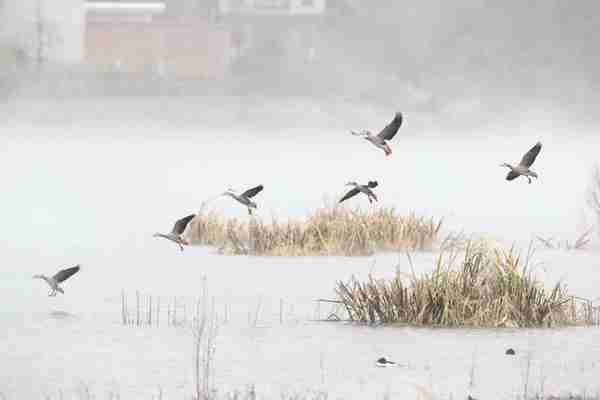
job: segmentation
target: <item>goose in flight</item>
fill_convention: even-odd
[[[48,277],[42,274],[38,275],[34,275],[33,278],[46,280],[51,289],[49,296],[56,296],[57,292],[64,294],[63,289],[58,285],[63,282],[76,273],[80,270],[80,264],[70,268],[63,269],[61,270],[51,277]]]
[[[541,142],[537,142],[522,158],[517,166],[513,166],[507,163],[500,164],[501,166],[510,168],[510,170],[505,179],[510,181],[520,176],[524,176],[528,179],[529,185],[532,182],[530,177],[538,178],[538,174],[531,170],[530,168],[536,159],[541,150],[542,146]]]
[[[365,130],[358,132],[351,131],[352,135],[361,136],[366,140],[370,142],[377,147],[383,150],[388,157],[392,152],[392,151],[387,142],[395,136],[399,129],[403,121],[403,116],[401,112],[397,112],[394,117],[392,121],[377,135],[373,135],[369,130]]]
[[[251,199],[263,190],[264,186],[262,184],[247,190],[237,196],[232,189],[228,189],[227,191],[223,193],[223,196],[227,196],[231,197],[247,207],[249,215],[252,215],[252,209],[256,209],[257,207],[256,203],[251,200]]]
[[[397,365],[396,362],[391,361],[386,359],[385,357],[381,357],[376,361],[376,365],[379,367],[395,366]]]
[[[167,234],[156,233],[152,236],[164,238],[171,241],[175,243],[179,246],[180,250],[183,251],[185,245],[189,245],[189,242],[183,235],[186,229],[190,222],[195,216],[195,213],[187,216],[176,221],[171,232]]]
[[[371,189],[372,189],[378,186],[377,181],[370,181],[365,185],[360,185],[355,182],[350,182],[345,185],[350,186],[354,188],[349,191],[340,199],[338,203],[341,203],[346,200],[349,199],[362,192],[366,195],[371,204],[373,200],[378,201],[377,197]]]

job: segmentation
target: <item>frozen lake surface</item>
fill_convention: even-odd
[[[573,241],[592,221],[585,211],[585,192],[600,142],[592,136],[585,141],[557,132],[528,129],[503,137],[423,139],[407,125],[393,143],[392,158],[343,131],[270,131],[250,134],[242,129],[209,131],[184,125],[173,128],[132,121],[93,123],[89,121],[56,124],[11,120],[0,140],[0,165],[3,175],[0,287],[4,304],[0,311],[0,392],[6,399],[51,398],[83,398],[87,387],[95,398],[110,398],[111,392],[127,399],[167,398],[190,399],[193,392],[193,339],[189,327],[130,327],[121,325],[121,294],[124,289],[131,300],[136,290],[158,297],[166,304],[176,297],[190,309],[205,286],[219,320],[214,369],[215,383],[221,392],[255,385],[258,395],[278,399],[281,393],[325,392],[332,398],[463,399],[469,392],[481,399],[513,399],[522,394],[527,380],[529,393],[597,392],[600,388],[600,327],[547,330],[478,330],[389,327],[379,328],[312,321],[326,316],[329,307],[316,308],[316,298],[333,298],[335,282],[357,276],[389,277],[409,267],[405,254],[380,254],[370,257],[268,258],[218,255],[214,249],[192,248],[180,254],[172,244],[151,238],[154,231],[168,231],[176,218],[198,210],[204,200],[208,208],[246,219],[245,210],[217,195],[230,186],[239,189],[262,183],[266,187],[258,199],[261,218],[302,218],[325,201],[334,201],[345,189],[345,181],[376,179],[382,205],[394,205],[399,211],[444,218],[444,229],[515,245],[524,252],[537,235]],[[595,246],[585,251],[537,250],[534,257],[536,274],[550,285],[562,279],[573,293],[590,298],[600,297],[600,254]],[[515,162],[539,139],[545,145],[534,167],[541,177],[530,186],[523,180],[507,183],[500,162]],[[36,273],[53,274],[58,267],[81,263],[83,270],[64,285],[66,295],[48,298],[45,283],[30,279]],[[418,272],[431,270],[437,254],[424,252],[413,255]],[[394,368],[377,368],[373,362],[383,355],[402,364]],[[503,355],[507,347],[517,350],[514,358]],[[559,163],[569,163],[572,167],[568,174]]]

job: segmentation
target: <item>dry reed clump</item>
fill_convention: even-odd
[[[399,323],[453,327],[548,327],[579,324],[590,324],[588,306],[578,306],[575,298],[569,295],[561,284],[557,283],[551,290],[547,290],[528,271],[528,261],[523,262],[513,249],[506,251],[480,244],[469,243],[458,268],[453,267],[458,253],[453,253],[447,258],[440,254],[434,272],[419,277],[413,272],[407,281],[398,276],[389,281],[370,278],[367,282],[360,282],[354,278],[349,283],[338,282],[336,291],[351,320],[367,323]]]
[[[256,218],[246,222],[236,219],[226,219],[213,213],[199,215],[193,220],[191,238],[194,243],[218,247],[223,253],[285,256],[330,255],[358,256],[371,254],[376,251],[421,250],[431,249],[438,236],[442,221],[417,217],[413,214],[405,217],[398,215],[393,208],[383,208],[369,212],[333,207],[326,207],[316,211],[306,221],[300,222],[293,221],[281,223],[274,219],[268,224]]]

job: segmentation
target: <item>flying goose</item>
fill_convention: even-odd
[[[359,132],[351,131],[352,135],[361,136],[363,137],[377,147],[383,150],[388,157],[392,152],[392,151],[387,142],[393,138],[396,134],[400,127],[403,121],[403,115],[399,112],[397,112],[394,117],[392,121],[377,135],[373,135],[370,131],[366,130]]]
[[[252,215],[252,209],[256,209],[257,207],[256,203],[249,199],[254,197],[264,189],[264,187],[262,184],[247,190],[237,196],[232,189],[229,189],[221,195],[231,197],[247,207],[249,215]]]
[[[176,221],[171,232],[167,234],[156,233],[152,236],[159,237],[167,239],[175,243],[179,246],[180,250],[183,251],[185,246],[190,244],[188,240],[183,237],[183,233],[184,233],[191,220],[195,217],[195,214],[191,214],[187,216]]]
[[[51,289],[49,296],[56,296],[57,292],[64,294],[63,289],[58,285],[63,282],[76,273],[80,270],[80,264],[70,268],[63,269],[56,273],[54,276],[50,277],[41,274],[39,275],[34,275],[33,278],[46,280]]]
[[[377,181],[370,181],[365,185],[360,185],[355,182],[350,182],[345,185],[354,187],[349,191],[340,199],[338,203],[342,203],[344,201],[353,197],[359,193],[364,193],[367,197],[371,204],[373,200],[378,201],[377,197],[371,189],[372,189],[378,186]]]
[[[525,176],[528,180],[529,184],[531,184],[531,177],[538,178],[538,174],[531,170],[530,169],[531,165],[533,164],[540,151],[542,146],[541,142],[537,142],[523,157],[518,165],[513,167],[513,166],[507,163],[500,164],[501,166],[510,168],[510,170],[505,179],[510,181],[520,176]]]
[[[379,367],[395,366],[396,364],[397,363],[386,359],[385,357],[381,357],[376,361],[376,365]]]

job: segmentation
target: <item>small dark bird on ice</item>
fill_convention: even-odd
[[[371,189],[372,189],[378,186],[378,181],[370,181],[365,185],[361,185],[355,182],[350,182],[345,185],[354,187],[349,191],[340,199],[338,203],[340,203],[353,197],[360,193],[364,193],[367,197],[370,203],[374,201],[378,201],[377,197]]]
[[[63,269],[61,270],[51,277],[48,277],[42,274],[38,275],[34,275],[33,278],[46,280],[51,289],[49,296],[56,296],[57,292],[64,294],[63,290],[60,286],[60,284],[69,278],[80,270],[80,264],[70,268]]]
[[[373,135],[370,131],[366,130],[359,132],[351,131],[352,134],[356,136],[360,136],[385,152],[385,155],[388,156],[393,152],[387,142],[391,140],[395,136],[403,122],[403,116],[401,112],[397,112],[394,117],[392,121],[377,135]]]
[[[185,246],[190,244],[188,240],[183,235],[187,227],[191,221],[195,216],[195,214],[191,214],[176,221],[171,232],[167,234],[156,233],[152,236],[164,238],[171,241],[175,243],[179,246],[180,250],[183,251]]]
[[[510,170],[505,179],[510,181],[515,179],[520,176],[524,176],[528,179],[529,185],[532,182],[530,177],[538,178],[537,173],[529,169],[536,159],[541,150],[542,146],[541,142],[537,142],[527,153],[526,152],[517,166],[513,166],[507,163],[500,164],[501,166],[510,168]]]

